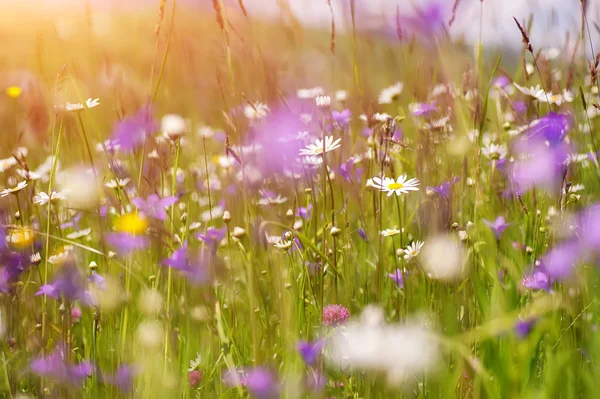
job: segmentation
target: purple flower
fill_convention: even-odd
[[[106,287],[106,283],[105,278],[94,271],[92,271],[92,272],[88,277],[88,281],[92,284],[96,286],[99,290],[104,290]]]
[[[432,191],[436,193],[442,197],[446,199],[449,199],[453,185],[457,183],[460,179],[460,177],[455,177],[455,178],[449,181],[443,183],[439,186],[435,187],[428,186],[427,189]]]
[[[279,397],[279,388],[277,380],[271,372],[264,368],[257,367],[239,373],[235,372],[227,372],[224,377],[225,384],[232,386],[240,385],[246,387],[251,394],[256,398],[261,399],[270,399]]]
[[[30,368],[32,372],[40,376],[46,377],[57,381],[76,385],[81,383],[86,377],[91,375],[94,370],[94,365],[86,360],[78,364],[73,365],[68,362],[64,346],[60,344],[51,354],[46,357],[42,357],[34,358],[30,363]]]
[[[139,110],[137,114],[130,116],[119,123],[114,129],[111,139],[113,143],[118,145],[121,150],[131,151],[135,149],[151,134],[158,130],[157,124],[153,117],[151,108],[149,106],[145,106]]]
[[[533,139],[519,142],[515,149],[521,159],[518,159],[512,166],[509,171],[509,177],[515,190],[521,194],[535,187],[539,187],[547,190],[553,192],[557,190],[565,171],[565,161],[568,155],[571,151],[566,143],[560,143],[553,146],[549,146],[545,143]]]
[[[4,266],[0,271],[0,291],[5,293],[9,292],[13,284],[17,282],[20,276],[30,265],[29,257],[24,253],[12,252],[5,249],[5,250],[0,251],[0,265]],[[0,235],[0,240],[4,241],[5,235]]]
[[[492,222],[486,219],[483,219],[484,224],[491,228],[497,240],[499,240],[501,237],[504,231],[510,224],[505,222],[505,218],[502,216],[497,217],[494,222]]]
[[[434,101],[430,103],[415,103],[410,106],[413,115],[418,116],[428,115],[432,113],[433,112],[437,111],[437,109],[436,105],[437,101]]]
[[[511,83],[511,80],[507,77],[503,75],[501,75],[493,79],[492,84],[494,86],[499,88],[503,88]]]
[[[65,230],[69,228],[74,228],[72,229],[78,230],[79,228],[79,223],[83,215],[83,213],[82,212],[78,212],[71,220],[60,225],[61,230]]]
[[[170,257],[162,261],[162,264],[168,266],[172,267],[175,269],[182,271],[188,270],[190,266],[190,263],[188,255],[188,244],[186,240],[180,248],[174,251]]]
[[[196,237],[205,243],[215,252],[221,242],[225,236],[227,231],[226,226],[220,229],[216,229],[211,226],[206,231],[204,234],[199,233]]]
[[[353,156],[344,163],[340,165],[339,172],[342,176],[350,184],[352,180],[356,181],[360,181],[362,176],[362,172],[363,172],[362,168],[356,168],[354,167],[356,160]]]
[[[525,113],[527,109],[527,105],[522,101],[514,101],[512,105],[513,105],[513,108],[517,114],[521,114]]]
[[[322,324],[329,326],[337,326],[344,323],[350,315],[348,309],[341,305],[335,304],[331,304],[323,307],[322,318]]]
[[[575,239],[561,243],[549,250],[540,260],[541,266],[548,276],[553,281],[567,278],[571,274],[581,255],[581,245],[579,241]]]
[[[344,110],[340,112],[332,111],[332,117],[334,121],[335,122],[339,125],[344,128],[347,128],[351,119],[352,114],[350,110],[348,109],[344,109]]]
[[[208,270],[209,265],[213,263],[213,258],[214,256],[212,251],[203,251],[195,253],[189,253],[187,241],[180,248],[173,252],[170,257],[162,261],[163,265],[171,267],[177,270],[185,277],[189,279],[192,283],[201,284],[207,281],[209,275]]]
[[[527,288],[531,289],[542,290],[549,290],[551,286],[551,283],[547,274],[543,270],[539,269],[534,271],[530,274],[524,277],[522,281],[522,285]]]
[[[84,279],[82,274],[73,261],[67,260],[58,270],[55,275],[52,283],[41,286],[34,296],[45,295],[57,299],[61,297],[71,301],[80,300],[87,305],[92,305],[92,301],[90,295],[84,288]]]
[[[528,320],[519,320],[515,323],[514,330],[518,337],[522,339],[526,338],[529,334],[533,328],[536,323],[537,319],[530,319]]]
[[[148,246],[148,240],[147,236],[135,235],[124,232],[119,232],[117,233],[111,233],[106,235],[105,239],[109,246],[113,247],[119,251],[121,255],[125,255],[131,252],[142,249]]]
[[[524,137],[527,141],[533,139],[537,141],[549,142],[551,146],[563,141],[572,125],[572,118],[567,114],[558,114],[550,112],[543,117],[539,119],[520,136]]]
[[[367,242],[368,240],[366,232],[361,228],[359,228],[358,231],[359,236],[361,237],[363,241]]]
[[[178,201],[178,198],[173,196],[161,198],[155,194],[150,194],[145,201],[142,197],[133,198],[132,202],[136,207],[136,208],[142,212],[146,215],[163,221],[167,219],[167,213],[165,212],[165,208],[170,207]]]
[[[398,286],[399,288],[403,288],[403,275],[402,270],[398,269],[397,269],[392,273],[388,274],[388,277],[394,281]],[[405,274],[405,275],[409,273],[407,271],[403,273]]]
[[[305,341],[299,341],[297,345],[297,349],[304,362],[308,365],[313,365],[321,351],[325,343],[325,340],[320,340],[313,343]]]
[[[309,203],[307,207],[298,207],[298,208],[296,212],[296,216],[298,216],[302,218],[307,220],[310,219],[312,208],[312,203]]]
[[[123,365],[118,368],[114,374],[103,375],[102,379],[104,383],[116,386],[123,392],[130,392],[133,387],[133,381],[135,377],[140,371],[137,367],[130,365]]]

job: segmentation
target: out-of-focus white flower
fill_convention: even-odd
[[[465,263],[465,258],[464,249],[462,243],[454,237],[443,234],[431,238],[421,252],[421,262],[425,270],[433,278],[448,281],[459,279],[463,274]]]
[[[491,143],[488,145],[483,147],[482,150],[483,155],[492,160],[501,160],[505,158],[507,154],[507,148],[505,144],[499,144]]]
[[[34,170],[17,169],[17,172],[23,179],[32,181],[39,180],[45,182],[49,180],[49,175],[52,169],[55,160],[54,156],[49,156],[45,161]],[[56,170],[58,170],[60,165],[58,160],[56,163]]]
[[[319,107],[323,108],[325,107],[329,107],[331,104],[331,98],[328,96],[319,96],[315,98],[315,102],[318,108]]]
[[[105,184],[106,187],[115,189],[118,188],[122,188],[129,184],[131,180],[130,178],[125,178],[123,179],[113,179],[106,183]]]
[[[529,88],[525,87],[513,82],[513,84],[522,94],[538,99],[543,96],[545,96],[545,92],[542,90],[540,85],[533,86]]]
[[[10,158],[7,158],[0,160],[0,173],[4,172],[17,164],[17,160],[13,157],[8,157]]]
[[[244,115],[250,120],[257,120],[265,118],[270,110],[270,109],[267,105],[263,103],[258,102],[253,104],[247,104],[244,108]]]
[[[273,204],[282,204],[288,201],[288,197],[282,197],[279,193],[276,197],[272,198],[266,197],[266,196],[262,198],[258,201],[258,205],[267,206]]]
[[[154,289],[146,289],[139,295],[137,303],[138,307],[143,313],[147,315],[158,314],[161,310],[163,306],[164,301],[160,293]]]
[[[0,197],[5,197],[11,194],[15,194],[27,187],[27,182],[25,181],[20,181],[16,186],[12,188],[8,188],[1,191],[0,192]]]
[[[53,191],[49,196],[46,192],[41,192],[34,196],[33,200],[34,204],[41,205],[45,205],[51,202],[57,202],[68,199],[68,190],[64,190],[60,192]]]
[[[316,87],[305,89],[299,89],[297,92],[297,97],[301,99],[313,99],[317,97],[325,94],[324,88],[316,86],[318,87]]]
[[[330,366],[342,369],[351,369],[384,372],[390,384],[397,385],[409,382],[426,372],[431,371],[439,363],[440,351],[435,335],[420,321],[409,321],[403,324],[383,324],[383,313],[372,307],[368,307],[363,313],[359,321],[352,321],[348,322],[332,336],[328,339],[326,359]]]
[[[137,338],[140,344],[145,347],[150,348],[155,348],[161,345],[164,334],[164,328],[161,322],[157,320],[143,320],[138,326],[136,333]]]
[[[340,102],[346,101],[348,97],[348,92],[345,90],[339,90],[335,92],[335,99]]]
[[[66,238],[71,240],[75,240],[81,238],[86,237],[90,234],[92,229],[91,228],[87,228],[85,229],[76,231],[72,233],[66,235]]]
[[[162,117],[161,122],[161,129],[163,136],[171,140],[175,140],[179,138],[185,134],[188,130],[188,124],[184,118],[178,115],[174,114],[167,114]]]
[[[74,167],[60,173],[57,177],[57,181],[59,189],[68,193],[66,200],[69,207],[74,209],[87,210],[95,208],[99,204],[101,187],[99,180],[94,174],[92,170],[81,167]]]
[[[89,98],[85,101],[85,105],[81,103],[72,103],[66,102],[65,106],[65,110],[68,111],[78,111],[82,110],[86,108],[90,109],[100,105],[99,101],[99,97],[95,99]]]
[[[393,85],[382,90],[379,95],[378,100],[379,104],[390,104],[394,102],[403,91],[403,82],[398,82]]]
[[[314,156],[323,154],[336,149],[341,146],[341,138],[334,140],[333,136],[325,136],[325,143],[323,143],[323,140],[317,139],[314,144],[310,144],[304,149],[300,149],[299,155],[304,156]]]

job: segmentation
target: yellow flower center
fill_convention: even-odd
[[[388,185],[388,188],[391,190],[396,190],[401,189],[405,186],[403,184],[399,183],[392,183]]]
[[[34,237],[34,233],[31,229],[21,227],[14,230],[9,234],[8,238],[8,242],[14,246],[14,247],[22,249],[27,247],[31,245],[33,241]]]
[[[23,89],[17,86],[11,86],[6,89],[6,94],[10,97],[14,99],[18,98],[22,93]]]
[[[133,234],[141,234],[145,232],[148,226],[148,222],[146,218],[141,217],[137,214],[128,214],[120,216],[116,221],[115,224],[115,229],[120,232],[123,232]]]

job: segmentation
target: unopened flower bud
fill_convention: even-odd
[[[227,210],[225,210],[222,217],[223,222],[227,224],[231,221],[231,215],[229,211]]]
[[[239,239],[243,238],[246,234],[246,230],[240,227],[236,226],[233,230],[233,233],[232,233],[235,238]]]
[[[286,213],[286,217],[290,220],[294,218],[294,214],[292,209],[288,209]]]
[[[341,233],[341,229],[340,229],[335,226],[333,226],[330,231],[330,234],[334,237],[338,237]]]

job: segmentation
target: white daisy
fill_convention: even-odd
[[[40,205],[42,206],[47,204],[51,202],[58,202],[62,200],[67,200],[68,190],[64,190],[58,193],[53,191],[50,195],[44,192],[40,192],[40,193],[34,196],[33,200],[34,204]]]
[[[87,228],[82,230],[76,231],[66,235],[66,238],[71,240],[75,240],[81,238],[86,237],[90,234],[92,229],[91,228]]]
[[[378,177],[373,177],[370,185],[374,188],[384,192],[387,192],[387,196],[391,196],[393,194],[399,195],[408,193],[410,191],[417,191],[419,190],[418,186],[420,183],[418,179],[414,178],[408,179],[406,175],[401,175],[395,181],[393,178],[385,177],[382,178]]]
[[[513,81],[513,85],[523,94],[534,98],[539,100],[540,97],[545,96],[545,92],[541,89],[540,85],[533,86],[529,88],[522,86],[514,82]]]
[[[197,353],[196,359],[190,360],[190,364],[188,370],[190,372],[198,369],[201,363],[201,357],[199,353]]]
[[[123,179],[113,179],[106,183],[105,184],[106,187],[115,189],[124,187],[128,184],[130,183],[131,179],[129,178],[125,178]]]
[[[247,104],[244,108],[244,114],[248,119],[253,120],[257,120],[265,118],[270,110],[270,109],[267,105],[263,103],[258,102],[253,104]]]
[[[406,261],[410,261],[412,259],[418,256],[424,244],[424,242],[420,241],[415,241],[408,245],[404,250],[404,258]]]
[[[0,197],[5,197],[11,194],[13,194],[17,193],[26,187],[27,187],[27,182],[25,181],[21,181],[15,187],[6,189],[0,191]]]
[[[562,93],[555,94],[551,92],[542,93],[539,97],[537,97],[538,101],[551,104],[555,104],[559,106],[565,103],[570,103],[574,101],[574,96],[572,92],[565,89]]]
[[[305,89],[299,89],[297,92],[297,97],[301,99],[313,99],[317,97],[325,94],[324,88],[316,86],[318,87],[316,87]]]
[[[162,117],[161,122],[161,128],[164,137],[171,140],[175,140],[179,138],[185,134],[188,130],[188,122],[182,117],[178,115],[174,114],[167,114]]]
[[[340,147],[341,138],[334,140],[333,136],[327,136],[325,139],[325,143],[319,139],[316,140],[315,144],[310,144],[304,149],[300,149],[299,155],[303,156],[311,156],[320,155],[324,153],[329,152],[336,149]]]
[[[392,229],[387,229],[380,231],[380,235],[383,237],[391,237],[401,233],[402,232],[398,229],[394,228]]]
[[[507,152],[507,147],[503,144],[499,144],[491,143],[486,146],[482,147],[482,153],[488,158],[492,160],[500,160],[506,158]]]
[[[378,100],[379,104],[390,104],[394,102],[403,91],[403,82],[398,82],[393,85],[382,90],[379,95]]]
[[[273,204],[282,204],[288,201],[288,197],[282,197],[282,196],[278,194],[277,197],[273,198],[264,197],[259,200],[258,203],[260,205],[265,206]]]
[[[267,240],[272,243],[275,247],[282,250],[286,250],[292,247],[293,241],[291,240],[285,240],[280,237],[276,236],[271,236],[273,237],[268,237]]]
[[[82,110],[87,107],[89,109],[93,108],[99,105],[100,105],[99,100],[99,98],[94,99],[88,98],[85,102],[85,106],[81,103],[72,103],[66,102],[65,109],[67,111],[77,111]]]
[[[13,166],[17,164],[17,162],[15,158],[14,157],[10,157],[5,159],[0,160],[0,173],[3,172],[4,172],[9,169]]]
[[[315,98],[315,100],[317,107],[321,107],[321,108],[325,107],[329,107],[331,104],[331,98],[328,96],[319,96]]]

